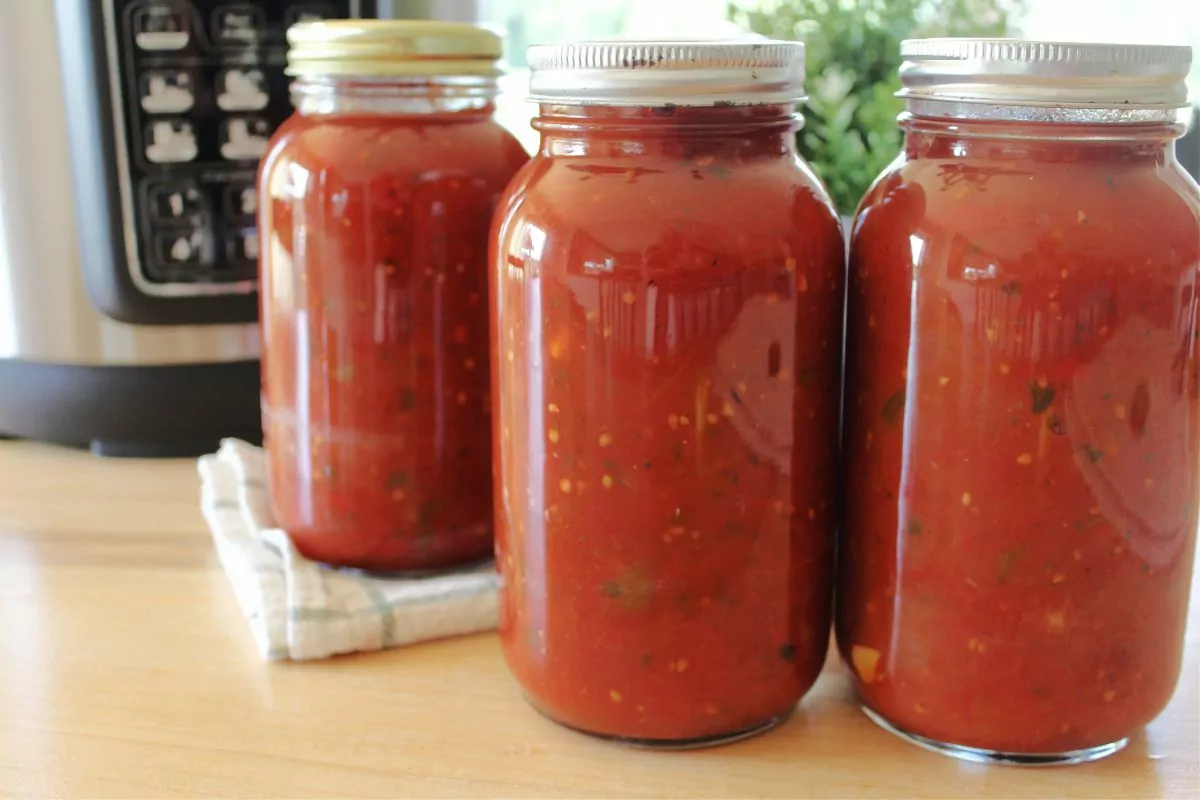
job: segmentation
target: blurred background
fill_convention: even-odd
[[[531,150],[538,141],[528,124],[534,110],[522,99],[528,74],[523,51],[533,43],[590,38],[685,38],[736,35],[750,30],[774,38],[799,39],[808,43],[809,100],[805,109],[806,127],[799,137],[801,152],[819,170],[841,212],[850,214],[869,184],[900,148],[900,133],[894,122],[902,104],[893,94],[898,88],[898,45],[903,38],[934,36],[1016,36],[1053,40],[1189,45],[1200,53],[1200,5],[1193,0],[652,0],[469,0],[465,2],[419,4],[497,26],[507,32],[510,74],[500,104],[500,117]],[[1194,129],[1181,155],[1195,175],[1200,146]],[[1195,60],[1188,83],[1193,104],[1200,103],[1200,61]],[[1190,123],[1195,117],[1194,107],[1181,117]]]

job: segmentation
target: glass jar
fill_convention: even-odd
[[[829,640],[844,251],[839,220],[821,183],[797,155],[795,103],[803,96],[803,45],[768,44],[588,44],[531,48],[532,94],[540,104],[541,150],[509,186],[494,236],[492,311],[498,563],[503,574],[500,635],[509,666],[534,707],[570,728],[647,745],[698,746],[749,735],[784,720],[821,670]]]
[[[276,132],[260,170],[261,298],[263,418],[272,514],[306,556],[323,562],[383,571],[428,569],[484,559],[492,552],[486,257],[489,222],[500,192],[528,157],[512,136],[491,119],[501,41],[495,34],[469,25],[422,22],[348,21],[300,24],[289,29],[289,70],[296,113]]]
[[[1200,445],[1197,272],[1200,267],[1200,190],[1174,160],[1175,108],[1184,105],[1188,48],[927,39],[904,43],[905,152],[876,182],[859,209],[851,245],[844,464],[846,505],[837,620],[837,638],[865,707],[878,723],[924,746],[971,760],[1029,763],[1079,762],[1112,754],[1165,707],[1179,675],[1197,524],[1197,486]]]

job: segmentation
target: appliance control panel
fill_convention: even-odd
[[[255,187],[256,167],[275,128],[291,114],[286,67],[286,28],[297,21],[363,16],[374,10],[366,0],[259,0],[255,2],[225,2],[221,0],[103,0],[103,47],[107,68],[125,261],[134,286],[145,295],[168,297],[252,293],[257,289],[256,264],[260,243],[255,221],[258,200]]]

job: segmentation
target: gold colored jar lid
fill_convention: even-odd
[[[502,55],[502,38],[490,29],[464,23],[416,20],[359,20],[355,19],[299,23],[290,27],[286,35],[289,45],[287,74],[296,77],[496,76],[502,73],[498,62]]]

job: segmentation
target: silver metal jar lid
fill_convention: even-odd
[[[1051,42],[1025,40],[944,38],[907,40],[901,43],[901,96],[910,101],[948,105],[968,112],[954,116],[985,116],[981,110],[969,114],[971,103],[1029,107],[1023,118],[1065,119],[1069,121],[1136,122],[1174,115],[1174,110],[1188,105],[1185,79],[1191,64],[1191,47],[1181,46]]]
[[[686,105],[703,106],[724,103],[792,103],[804,100],[804,44],[760,39],[737,40],[658,42],[592,42],[531,46],[526,55],[531,72],[530,99],[543,103],[642,106]]]

